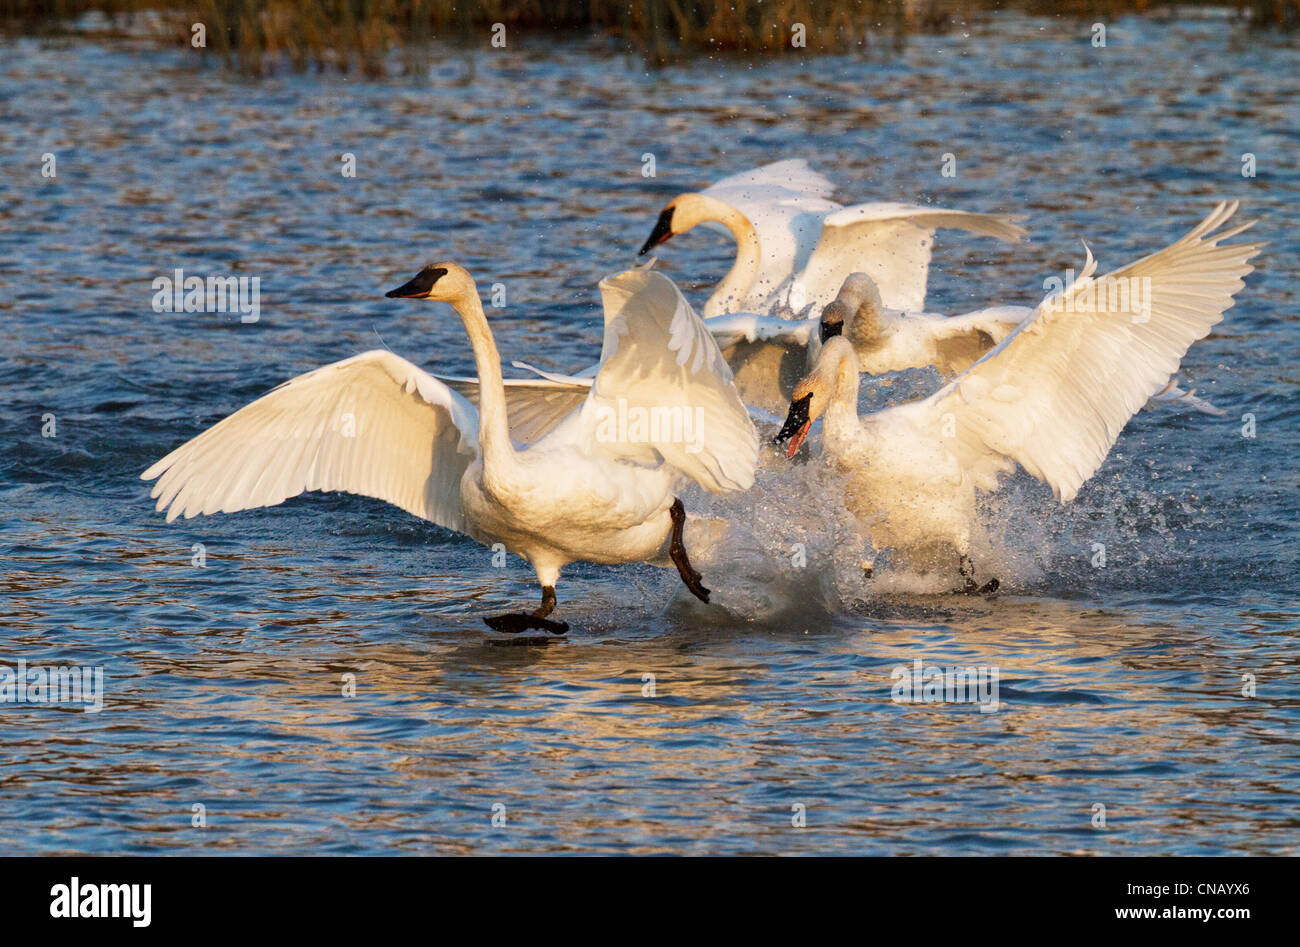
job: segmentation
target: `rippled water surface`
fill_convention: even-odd
[[[76,852],[1295,853],[1299,848],[1296,279],[1300,206],[1300,53],[1273,38],[1243,36],[1221,21],[1118,20],[1096,50],[1084,25],[1006,18],[952,36],[915,38],[898,57],[697,62],[655,73],[595,42],[519,37],[508,51],[465,52],[441,50],[427,76],[366,82],[319,74],[248,80],[131,42],[5,40],[0,47],[0,576],[0,660],[103,667],[104,712],[0,704],[0,822],[8,852]],[[454,258],[510,294],[506,310],[490,310],[503,355],[566,371],[591,363],[600,348],[594,282],[627,264],[669,196],[740,168],[806,155],[841,183],[840,198],[918,201],[1029,214],[1033,242],[1014,248],[942,233],[929,302],[939,311],[1036,300],[1045,279],[1081,262],[1083,237],[1108,268],[1179,237],[1220,198],[1239,198],[1270,245],[1227,320],[1186,357],[1183,375],[1229,413],[1224,420],[1154,408],[1133,419],[1107,462],[1069,508],[1022,474],[985,509],[1004,592],[989,600],[893,594],[845,583],[834,492],[803,469],[765,469],[753,494],[719,504],[776,554],[806,540],[809,566],[775,584],[750,583],[734,568],[708,575],[736,606],[719,617],[681,603],[676,577],[649,567],[570,566],[559,590],[571,636],[548,647],[498,647],[479,619],[537,596],[529,568],[373,500],[313,495],[267,510],[164,524],[137,475],[162,454],[289,376],[382,344],[431,369],[469,371],[469,347],[450,309],[382,298],[430,258]],[[262,319],[153,312],[150,281],[175,269],[262,277]],[[1000,668],[1002,709],[892,703],[891,668],[924,663]],[[667,268],[695,297],[726,268],[729,244],[701,230],[665,248]],[[45,152],[57,155],[57,178],[40,177]],[[356,179],[339,174],[343,152],[356,155]],[[942,154],[955,155],[958,177],[939,175]],[[656,155],[657,178],[641,177],[644,153]],[[1244,153],[1256,155],[1258,176],[1242,177]],[[191,566],[193,544],[205,544],[206,568]],[[206,806],[207,829],[192,828],[195,804]]]

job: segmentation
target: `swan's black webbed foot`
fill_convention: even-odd
[[[959,572],[964,581],[962,587],[954,590],[954,594],[981,595],[990,595],[1000,587],[1000,582],[997,578],[993,578],[980,587],[974,580],[975,572],[973,564],[967,555],[961,555],[959,562]]]
[[[543,598],[541,606],[532,613],[511,613],[485,618],[485,625],[496,631],[509,634],[517,634],[534,629],[547,631],[555,635],[564,635],[570,627],[565,623],[548,620],[547,616],[552,612],[556,604],[556,594],[553,586],[545,586],[543,590]]]
[[[484,618],[485,623],[492,629],[499,632],[510,634],[516,634],[535,629],[544,630],[556,635],[564,635],[567,631],[569,626],[565,623],[552,621],[526,613],[509,613],[500,615]]]
[[[686,517],[684,506],[679,498],[675,498],[669,512],[672,522],[672,528],[670,550],[670,558],[676,567],[683,582],[693,595],[705,603],[709,602],[710,590],[702,586],[702,577],[691,565],[682,540],[683,528]]]

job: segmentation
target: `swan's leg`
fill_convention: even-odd
[[[511,613],[485,618],[485,623],[495,631],[512,634],[516,634],[533,629],[544,630],[557,635],[564,635],[568,630],[568,624],[561,622],[551,621],[547,619],[555,607],[557,599],[554,586],[543,586],[543,594],[541,606],[531,613]]]
[[[682,540],[683,527],[686,519],[684,506],[679,498],[675,498],[669,510],[672,524],[670,551],[670,559],[676,567],[683,582],[691,593],[703,602],[708,603],[710,591],[701,584],[702,577],[691,565]]]
[[[963,579],[963,586],[960,591],[966,594],[972,594],[976,591],[978,587],[974,581],[974,568],[973,564],[967,555],[962,554],[959,559],[959,573]]]
[[[553,586],[545,586],[543,589],[543,597],[541,605],[532,613],[535,618],[545,618],[551,614],[557,602],[556,592]]]
[[[976,595],[974,594],[985,595],[991,594],[999,588],[1001,582],[996,578],[992,578],[982,586],[978,585],[975,581],[975,570],[972,562],[967,555],[962,554],[959,559],[959,572],[964,581],[963,587],[954,591],[961,594]]]

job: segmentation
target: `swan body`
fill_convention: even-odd
[[[554,587],[564,566],[576,560],[612,564],[641,561],[676,565],[688,587],[706,602],[708,595],[685,555],[681,532],[686,515],[674,492],[689,480],[715,493],[742,490],[752,485],[757,455],[757,435],[712,338],[670,279],[647,270],[633,270],[600,282],[606,321],[602,358],[594,378],[503,380],[496,346],[471,276],[454,262],[429,265],[391,296],[450,302],[464,324],[475,356],[477,407],[450,386],[389,351],[368,352],[296,377],[176,449],[141,474],[168,519],[270,506],[307,491],[343,491],[374,497],[486,544],[499,543],[530,562],[543,589],[543,605],[531,615],[500,616],[491,627],[513,632],[536,626],[559,633],[568,627],[545,619],[555,604]],[[621,411],[651,408],[693,413],[696,439],[688,440],[662,428],[635,437],[612,429],[609,418]],[[509,423],[512,403],[521,414],[527,447],[512,441]]]
[[[1076,282],[1043,302],[1001,342],[933,396],[859,417],[857,409],[860,364],[855,346],[846,335],[828,337],[811,372],[798,384],[780,440],[790,439],[787,455],[794,457],[815,419],[823,416],[823,456],[849,476],[845,502],[868,529],[873,547],[891,549],[920,570],[939,569],[957,559],[972,591],[972,574],[965,571],[975,519],[976,490],[995,490],[1000,477],[1018,466],[1049,485],[1061,503],[1071,500],[1102,463],[1129,418],[1166,387],[1190,345],[1207,334],[1231,305],[1262,243],[1223,244],[1251,224],[1220,230],[1236,211],[1237,203],[1221,204],[1185,237],[1164,249],[1097,280],[1091,252]],[[1132,306],[1084,305],[1102,298],[1096,287],[1131,278],[1148,281],[1149,313]]]
[[[1016,222],[1019,218],[888,202],[865,203],[846,207],[829,198],[835,187],[801,158],[774,163],[723,179],[703,191],[678,195],[663,210],[641,252],[702,224],[722,228],[735,239],[738,253],[732,267],[715,288],[702,311],[706,318],[737,312],[795,315],[823,307],[833,299],[846,276],[863,271],[875,280],[888,307],[912,311],[923,311],[934,230],[950,227],[1015,243],[1027,234]]]

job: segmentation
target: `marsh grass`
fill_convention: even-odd
[[[791,48],[792,24],[803,23],[807,50],[844,50],[869,37],[899,43],[909,24],[904,6],[890,0],[735,0],[725,2],[678,0],[467,0],[269,0],[195,0],[194,21],[208,24],[209,46],[238,61],[242,69],[258,72],[270,62],[283,61],[298,69],[324,65],[372,73],[383,72],[391,50],[405,46],[411,54],[430,39],[486,46],[492,23],[505,24],[507,38],[523,33],[584,31],[610,37],[662,64],[703,50],[745,54],[773,53]]]
[[[1004,9],[1049,16],[1079,16],[1103,22],[1128,12],[1179,16],[1178,8],[1136,0],[182,0],[0,0],[0,21],[26,31],[54,28],[92,10],[120,20],[151,11],[151,26],[176,43],[190,43],[192,23],[205,25],[207,47],[246,73],[327,68],[378,76],[400,65],[411,71],[425,67],[433,39],[458,48],[487,45],[491,24],[505,24],[507,38],[520,34],[585,32],[609,37],[612,43],[635,50],[657,65],[705,52],[755,56],[792,52],[798,54],[900,48],[912,32],[943,32],[970,17]],[[1199,4],[1194,1],[1183,6],[1232,6],[1254,26],[1290,30],[1300,26],[1300,0],[1232,0]],[[794,24],[802,24],[805,46],[794,47]]]

